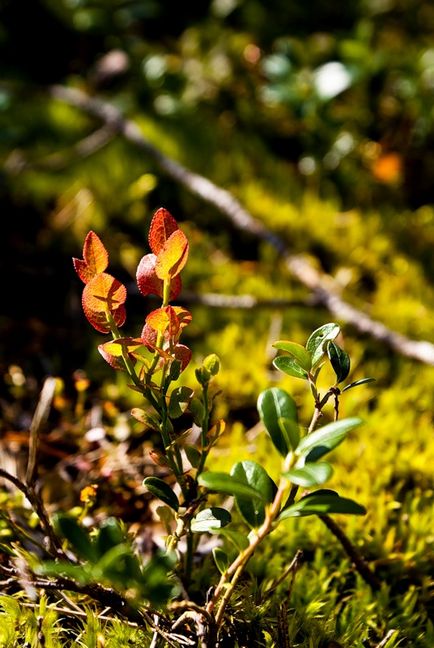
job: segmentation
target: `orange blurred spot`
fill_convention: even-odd
[[[395,152],[381,154],[374,162],[372,166],[372,172],[375,178],[380,182],[386,184],[396,184],[402,179],[402,170],[403,166],[402,161],[402,156]]]

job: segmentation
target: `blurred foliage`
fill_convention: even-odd
[[[149,215],[161,204],[171,210],[191,239],[191,254],[183,282],[188,291],[283,297],[295,304],[285,309],[248,311],[210,308],[192,304],[193,320],[186,341],[199,359],[213,350],[223,359],[215,414],[230,421],[217,459],[220,470],[248,457],[253,449],[269,457],[268,441],[255,437],[255,395],[276,380],[270,343],[281,336],[304,343],[308,332],[331,318],[323,309],[306,305],[306,291],[288,275],[270,247],[236,231],[217,211],[169,181],[143,153],[116,137],[87,157],[75,147],[101,127],[98,121],[49,97],[49,83],[72,85],[113,102],[138,122],[144,134],[162,151],[232,191],[252,213],[285,238],[292,252],[304,254],[320,269],[334,276],[345,297],[394,329],[415,338],[433,339],[434,204],[434,5],[428,0],[360,0],[351,3],[242,0],[216,0],[178,5],[160,0],[2,0],[0,7],[0,170],[2,307],[0,311],[1,433],[8,460],[22,466],[30,417],[42,379],[48,372],[61,376],[41,465],[47,500],[68,509],[77,504],[80,489],[104,472],[96,514],[102,517],[109,501],[110,513],[145,528],[153,518],[138,484],[150,465],[143,457],[153,442],[127,414],[135,399],[127,396],[122,376],[114,376],[95,351],[100,338],[91,331],[80,310],[80,283],[74,278],[70,257],[79,254],[85,233],[91,228],[103,234],[116,274],[130,289],[126,330],[135,333],[155,303],[139,296],[134,286],[135,266],[144,252]],[[301,546],[310,558],[296,582],[291,605],[298,611],[290,619],[298,645],[314,646],[333,636],[349,645],[376,645],[389,628],[400,628],[401,645],[432,646],[433,513],[432,370],[391,353],[386,347],[345,329],[345,343],[354,359],[351,379],[374,375],[378,382],[344,396],[343,415],[361,415],[367,423],[339,455],[339,488],[368,507],[367,519],[347,521],[347,530],[386,578],[399,584],[375,597],[352,579],[350,568],[318,522],[288,528],[283,552],[280,535],[270,550],[276,562]],[[309,417],[308,400],[301,383],[288,377],[282,381]],[[88,371],[87,389],[77,388],[77,369]],[[304,635],[305,618],[315,625]],[[126,456],[132,456],[129,472],[125,472]],[[193,366],[183,378],[191,383]]]

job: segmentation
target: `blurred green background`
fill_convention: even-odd
[[[419,0],[361,0],[351,3],[214,0],[181,4],[152,0],[2,0],[0,38],[0,132],[2,228],[0,258],[3,281],[1,318],[3,366],[19,361],[39,376],[85,365],[94,341],[79,308],[79,286],[71,271],[69,256],[79,254],[84,233],[91,227],[103,235],[121,278],[132,281],[136,262],[144,251],[150,213],[163,204],[185,223],[192,238],[192,259],[185,284],[192,291],[245,292],[268,295],[271,280],[274,296],[304,296],[304,291],[274,266],[273,254],[249,236],[240,235],[217,212],[162,175],[146,155],[116,137],[89,156],[79,150],[80,143],[102,127],[98,120],[49,97],[50,84],[67,84],[111,101],[139,124],[146,136],[166,153],[233,192],[253,214],[284,236],[291,250],[309,255],[318,267],[336,276],[353,302],[367,305],[372,315],[414,337],[430,337],[431,329],[434,224],[432,211],[434,159],[434,6]],[[303,331],[328,316],[306,310],[289,320]],[[213,313],[198,320],[198,337],[233,315]],[[140,300],[132,309],[137,314],[144,305]]]

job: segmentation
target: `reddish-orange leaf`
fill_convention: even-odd
[[[86,284],[97,274],[104,272],[108,265],[108,252],[100,239],[92,230],[86,236],[83,247],[83,260],[75,258],[73,258],[74,267],[81,280]]]
[[[147,348],[151,350],[155,350],[157,339],[158,335],[156,329],[151,328],[146,322],[142,330],[141,337],[142,342]]]
[[[97,330],[102,333],[110,333],[110,328],[107,322],[107,317],[105,312],[98,312],[91,310],[82,298],[82,305],[84,313],[90,324]],[[125,308],[122,304],[120,307],[111,313],[115,323],[117,326],[121,326],[125,323],[126,317],[126,312]]]
[[[182,344],[177,344],[174,348],[174,354],[176,359],[180,361],[181,365],[181,369],[182,371],[186,368],[190,361],[192,356],[192,351],[186,346]]]
[[[175,307],[172,307],[175,313],[179,323],[179,328],[181,329],[185,327],[190,324],[192,320],[192,316],[190,312],[186,309],[182,307],[177,306],[173,306]]]
[[[108,265],[108,253],[104,245],[98,236],[92,231],[90,231],[85,238],[83,249],[83,258],[87,265],[93,273],[95,275],[104,272]]]
[[[159,333],[165,333],[168,329],[172,321],[172,326],[177,324],[177,319],[171,307],[157,309],[148,314],[146,318],[146,324],[153,329]]]
[[[85,261],[77,258],[73,258],[73,262],[74,268],[80,279],[86,284],[95,276],[93,272],[86,263]]]
[[[125,286],[111,275],[107,273],[101,273],[94,276],[86,285],[83,290],[83,296],[82,301],[88,310],[97,313],[102,312],[104,313],[108,311],[112,313],[125,303],[127,294]]]
[[[143,340],[136,338],[117,338],[99,346],[107,353],[116,357],[122,357],[123,351],[124,349],[129,353],[133,352],[143,345]]]
[[[165,208],[160,208],[155,213],[152,219],[149,231],[148,239],[150,247],[153,253],[158,254],[166,241],[175,230],[179,229],[176,221],[170,213]]]
[[[98,350],[101,355],[111,367],[117,370],[123,370],[125,367],[123,362],[120,358],[110,354],[105,350],[104,346],[106,345],[102,344],[98,346]]]
[[[158,277],[163,280],[171,279],[177,276],[187,262],[189,245],[186,235],[179,229],[172,233],[163,246],[157,256],[155,271]]]
[[[136,276],[138,287],[143,296],[153,294],[163,298],[163,281],[157,277],[155,270],[156,262],[157,258],[155,254],[146,254],[141,260],[138,266]],[[170,300],[176,299],[180,293],[182,288],[181,277],[178,275],[171,281],[170,294]]]

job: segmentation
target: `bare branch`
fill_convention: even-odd
[[[104,124],[103,126],[77,142],[71,147],[45,156],[35,160],[30,160],[25,157],[21,151],[15,150],[9,155],[5,163],[5,169],[9,172],[15,175],[30,169],[44,169],[50,171],[60,171],[69,165],[74,158],[78,157],[83,159],[93,154],[108,144],[116,134],[111,126]]]
[[[320,515],[319,517],[325,525],[339,541],[349,557],[352,561],[356,569],[365,582],[375,591],[378,591],[381,587],[381,582],[371,569],[366,561],[354,545],[347,536],[341,527],[328,515]]]
[[[145,138],[136,123],[125,118],[120,110],[110,103],[91,97],[79,90],[62,86],[52,86],[50,92],[52,97],[76,107],[98,118],[152,158],[167,175],[178,182],[189,191],[215,207],[223,214],[238,228],[271,244],[282,257],[287,268],[292,275],[312,292],[317,303],[323,306],[335,317],[354,327],[357,331],[368,335],[385,344],[400,354],[434,366],[434,344],[427,341],[416,341],[388,328],[382,323],[373,319],[360,309],[353,306],[340,297],[339,291],[332,277],[317,271],[303,256],[290,253],[283,239],[268,229],[250,214],[230,192],[216,185],[208,179],[192,171],[164,154]]]
[[[310,307],[314,305],[313,299],[300,300],[281,298],[270,299],[262,298],[258,298],[249,294],[238,295],[214,293],[205,293],[199,294],[184,290],[177,301],[203,305],[209,307],[247,310],[255,308],[278,309],[293,307]]]

